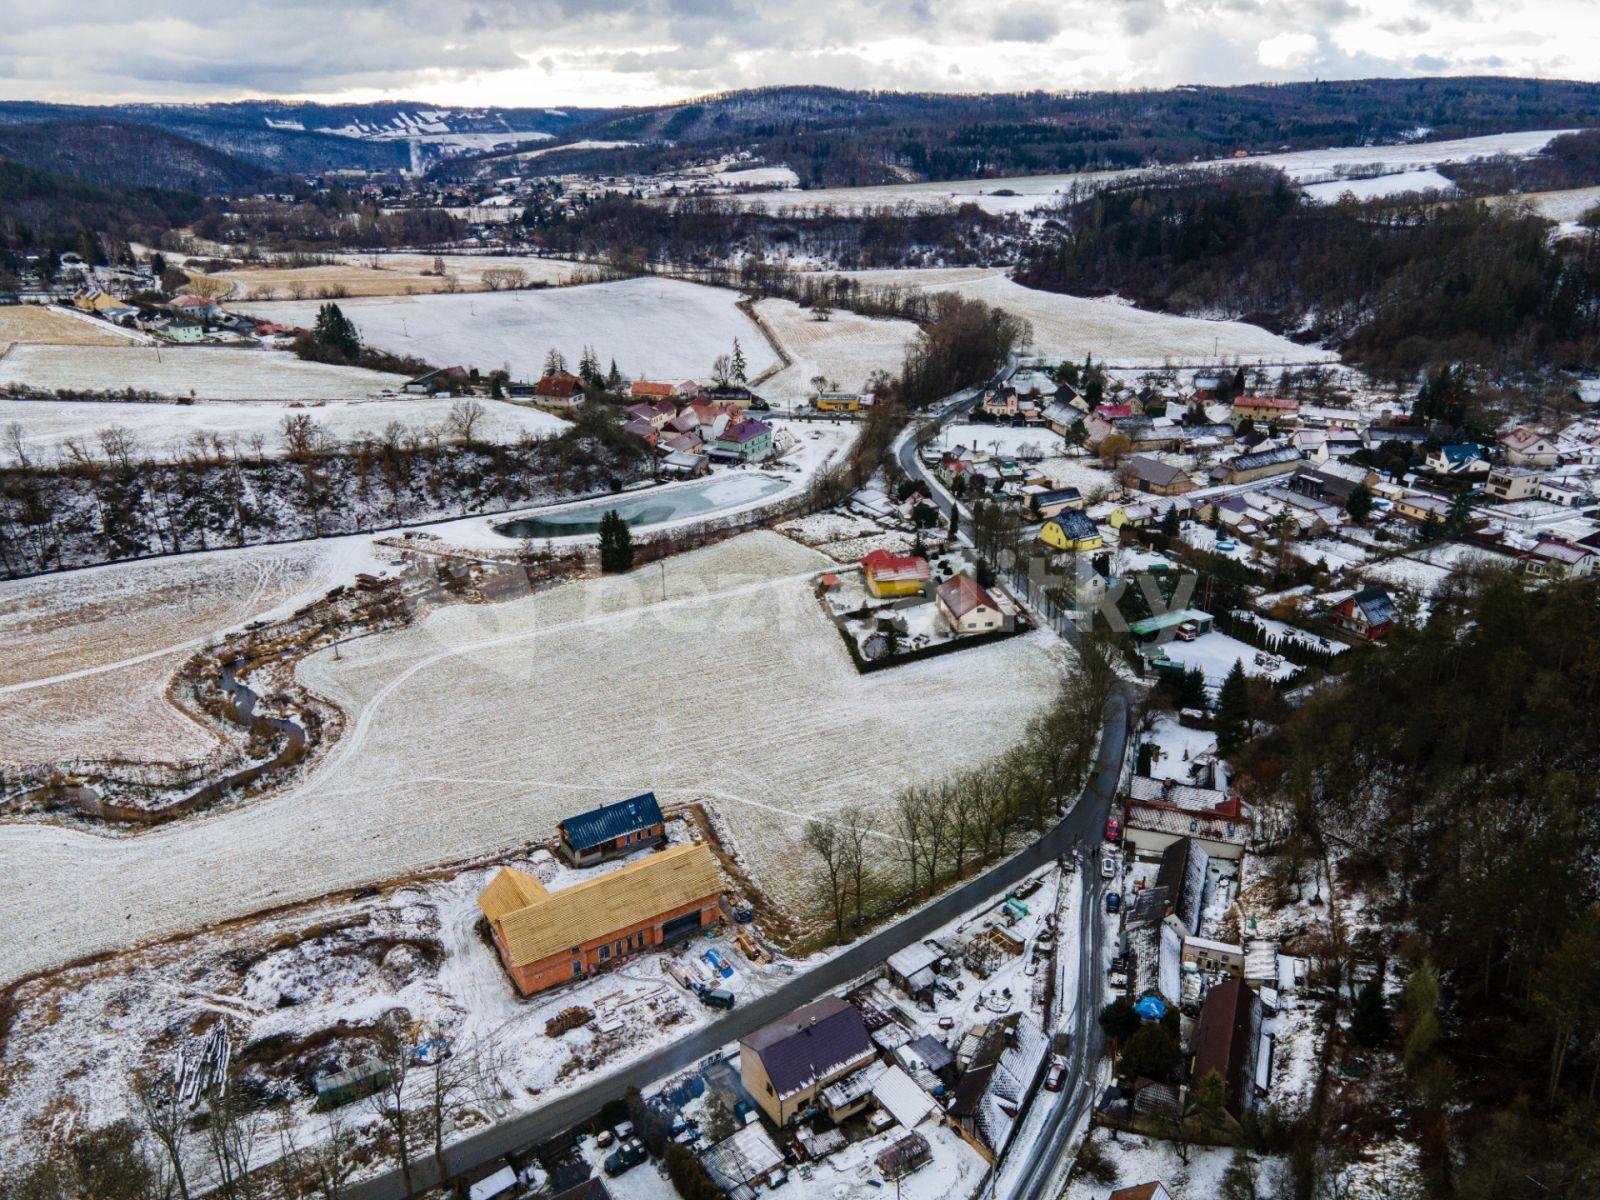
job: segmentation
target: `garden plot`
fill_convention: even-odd
[[[122,346],[144,340],[143,335],[132,333],[84,314],[76,314],[57,308],[32,305],[0,305],[0,355],[4,354],[8,346],[16,343],[54,345],[99,345]]]
[[[397,375],[302,360],[286,352],[226,347],[165,347],[90,345],[18,345],[0,360],[0,390],[9,385],[45,390],[120,393],[131,390],[194,400],[284,400],[357,399],[399,386],[405,379]]]
[[[1235,1153],[1229,1146],[1183,1145],[1138,1134],[1116,1133],[1105,1128],[1092,1128],[1083,1152],[1111,1164],[1112,1169],[1103,1183],[1088,1177],[1085,1172],[1077,1171],[1062,1200],[1106,1200],[1117,1189],[1162,1181],[1173,1200],[1215,1200],[1225,1194],[1221,1184]],[[1295,1194],[1286,1159],[1251,1156],[1256,1163],[1255,1181],[1257,1200],[1287,1200]]]
[[[848,275],[865,286],[893,286],[952,292],[987,302],[1031,323],[1033,331],[1032,351],[1048,359],[1081,360],[1086,354],[1110,366],[1140,367],[1226,362],[1296,364],[1337,361],[1332,351],[1300,345],[1257,326],[1238,321],[1205,319],[1145,311],[1115,298],[1091,299],[1023,287],[1010,279],[1003,268],[862,270]]]
[[[648,789],[671,802],[710,801],[753,878],[780,904],[809,912],[801,828],[805,818],[838,812],[851,803],[882,803],[907,782],[935,779],[1003,750],[1056,690],[1058,644],[1043,632],[862,677],[812,595],[812,577],[832,561],[777,534],[756,532],[623,576],[578,581],[507,603],[440,609],[406,630],[380,634],[305,660],[299,677],[347,711],[345,733],[305,782],[275,796],[119,840],[41,826],[0,826],[0,856],[13,865],[10,887],[0,894],[0,979],[289,902],[548,836],[559,817]],[[86,874],[96,879],[96,904],[78,904]]]
[[[1275,656],[1263,656],[1274,660],[1276,666],[1257,661],[1258,650],[1220,632],[1209,632],[1189,642],[1174,640],[1161,646],[1168,661],[1180,664],[1187,669],[1201,669],[1209,687],[1220,688],[1236,662],[1242,663],[1245,676],[1264,678],[1276,681],[1290,677],[1296,670],[1295,665]]]
[[[506,369],[516,378],[538,378],[550,348],[559,349],[574,369],[586,347],[593,347],[603,367],[613,360],[626,376],[676,380],[708,377],[716,357],[730,353],[735,339],[740,341],[752,379],[778,362],[760,329],[737,307],[738,293],[664,278],[643,278],[541,291],[362,299],[341,302],[342,311],[355,322],[365,343],[392,353],[416,356],[435,364],[476,366],[483,370]],[[320,301],[249,304],[250,314],[286,325],[308,326],[314,322]]]
[[[394,422],[409,431],[445,430],[453,399],[418,397],[394,400],[305,402],[199,402],[191,404],[0,399],[0,429],[21,426],[23,447],[31,462],[47,462],[57,457],[69,439],[94,448],[98,432],[114,425],[132,433],[141,452],[148,453],[176,449],[198,437],[238,443],[248,453],[255,437],[262,438],[263,453],[274,456],[286,453],[282,425],[288,416],[308,416],[336,440],[347,441],[359,434],[379,435]],[[482,441],[514,443],[525,435],[540,439],[566,429],[568,422],[535,408],[494,400],[481,400],[482,414],[473,436]],[[0,452],[0,463],[14,460],[10,437]]]
[[[755,310],[793,362],[762,382],[759,390],[765,399],[782,406],[798,406],[813,397],[818,389],[810,381],[819,375],[828,379],[827,390],[861,391],[876,370],[898,375],[906,349],[915,339],[919,331],[911,321],[871,319],[849,311],[835,311],[826,322],[816,320],[811,312],[788,300],[767,299],[758,303]]]
[[[354,297],[420,295],[448,291],[478,292],[491,290],[484,278],[485,271],[520,270],[529,285],[562,285],[597,273],[598,269],[570,261],[532,256],[438,256],[446,274],[434,275],[435,256],[416,254],[377,254],[373,255],[342,255],[336,264],[302,267],[253,266],[218,273],[215,277],[231,285],[230,300],[299,300],[325,296]]]
[[[1057,456],[1064,447],[1063,438],[1044,425],[1018,426],[984,423],[952,423],[941,428],[929,445],[941,451],[963,447],[1001,457],[1013,457],[1037,463],[1047,456]]]
[[[217,744],[217,738],[166,701],[167,683],[187,656],[218,633],[257,619],[287,612],[360,571],[382,569],[372,558],[364,536],[331,541],[193,554],[0,583],[0,707],[0,762],[27,763],[118,757],[172,762],[198,759]]]

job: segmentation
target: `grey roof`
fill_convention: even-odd
[[[1302,459],[1302,454],[1298,449],[1291,447],[1280,447],[1269,450],[1237,456],[1229,460],[1226,464],[1231,471],[1243,471],[1252,470],[1267,466],[1297,462]]]
[[[654,792],[647,793],[562,820],[560,826],[569,844],[577,851],[587,850],[603,843],[650,826],[665,823]]]
[[[925,1063],[929,1070],[936,1072],[943,1070],[955,1063],[955,1053],[932,1035],[925,1035],[910,1042],[907,1048]]]
[[[1174,915],[1190,934],[1196,932],[1201,917],[1209,858],[1204,849],[1188,837],[1182,837],[1165,848],[1156,880],[1156,887],[1164,891],[1173,908]]]
[[[875,1052],[859,1009],[837,996],[827,996],[746,1036],[740,1042],[759,1057],[779,1098],[790,1096]]]
[[[1160,486],[1167,486],[1187,475],[1187,471],[1182,467],[1143,455],[1135,455],[1125,464],[1124,471],[1138,479]]]
[[[1349,600],[1358,607],[1369,626],[1375,626],[1392,623],[1397,619],[1398,613],[1393,601],[1388,592],[1380,586],[1372,586],[1355,593]]]

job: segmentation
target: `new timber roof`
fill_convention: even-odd
[[[674,847],[588,881],[551,894],[530,875],[505,866],[480,896],[479,903],[486,917],[499,928],[509,961],[515,966],[525,966],[648,921],[669,912],[712,899],[722,892],[722,880],[711,850],[703,845]],[[528,902],[516,908],[513,903],[524,897]]]

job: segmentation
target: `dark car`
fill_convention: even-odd
[[[1119,893],[1115,892],[1109,892],[1106,896],[1106,911],[1111,914],[1119,913],[1121,902],[1121,898]]]
[[[629,1137],[604,1160],[604,1168],[608,1176],[617,1176],[645,1161],[648,1157],[648,1151],[638,1139]]]

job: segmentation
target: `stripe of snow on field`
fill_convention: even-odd
[[[403,376],[300,360],[288,352],[244,348],[81,345],[18,345],[0,361],[0,386],[15,384],[46,390],[64,389],[118,393],[129,389],[198,400],[306,400],[362,398],[404,382]]]
[[[11,867],[11,886],[0,893],[0,981],[96,951],[154,939],[285,902],[388,879],[426,866],[542,839],[574,805],[573,784],[620,796],[651,788],[671,795],[752,797],[782,813],[737,802],[722,806],[721,819],[750,872],[778,903],[809,911],[800,822],[784,813],[831,817],[858,802],[883,812],[897,788],[937,778],[1003,751],[1055,690],[1057,642],[1036,633],[861,676],[812,593],[808,575],[833,565],[826,557],[775,534],[757,532],[672,559],[665,570],[577,581],[506,603],[438,609],[414,626],[312,656],[299,669],[305,683],[367,717],[348,754],[336,746],[308,784],[133,837],[115,838],[38,825],[0,825],[0,855]],[[78,903],[88,878],[95,880],[96,904]],[[450,783],[454,778],[504,780],[504,784]]]
[[[672,381],[709,378],[713,362],[740,341],[752,379],[777,362],[763,334],[737,306],[738,293],[665,278],[649,277],[534,291],[351,299],[340,303],[343,313],[355,322],[365,344],[398,354],[414,355],[434,364],[476,366],[485,371],[504,367],[517,379],[538,379],[550,348],[559,349],[574,370],[587,346],[593,348],[604,370],[613,360],[628,377]],[[318,301],[261,303],[244,306],[256,317],[307,328],[315,319]]]

